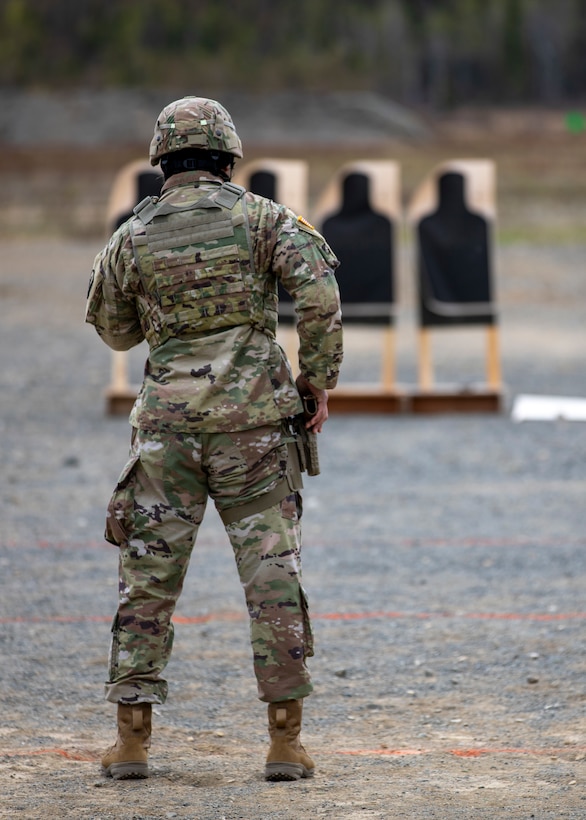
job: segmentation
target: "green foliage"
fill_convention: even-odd
[[[26,0],[6,0],[0,20],[0,81],[10,80],[16,83],[26,83],[30,78],[30,66],[35,64],[37,50],[41,47],[42,39],[40,21],[31,10]]]
[[[576,99],[582,93],[586,36],[584,0],[458,0],[296,0],[147,0],[0,0],[0,85],[11,87],[133,86],[248,90],[309,89],[376,89],[409,104],[426,103],[440,107],[454,103],[499,102],[510,100]]]

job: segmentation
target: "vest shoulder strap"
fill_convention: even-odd
[[[231,182],[224,182],[219,191],[213,198],[218,204],[230,210],[232,210],[238,200],[243,196],[246,191],[244,187]]]
[[[158,197],[147,196],[133,208],[133,212],[145,226],[151,222],[155,216],[182,210],[189,210],[204,207],[214,207],[218,205],[232,210],[239,199],[243,196],[246,191],[244,187],[231,182],[224,182],[217,193],[207,196],[187,207],[178,207],[170,205],[165,207],[160,204]]]
[[[147,196],[133,208],[133,212],[141,221],[145,225],[151,221],[157,210],[158,197]]]

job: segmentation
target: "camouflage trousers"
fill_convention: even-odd
[[[300,480],[284,428],[269,426],[227,434],[164,434],[135,431],[129,458],[108,506],[106,539],[119,547],[120,563],[119,603],[113,626],[106,698],[111,701],[164,703],[169,687],[162,675],[171,655],[174,633],[172,617],[182,586],[209,495],[216,504],[232,546],[249,613],[253,660],[260,700],[271,702],[306,697],[313,689],[305,660],[314,653],[306,596],[301,583],[301,517]]]

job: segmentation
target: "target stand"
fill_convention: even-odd
[[[352,383],[339,385],[329,393],[329,407],[333,413],[400,413],[405,409],[405,395],[396,384],[395,343],[395,312],[398,233],[401,221],[400,171],[398,163],[388,160],[358,160],[341,165],[325,189],[315,208],[313,221],[341,261],[335,275],[340,289],[344,327],[349,328],[375,328],[379,338],[381,363],[380,380],[376,383]]]
[[[415,236],[419,311],[418,346],[418,386],[409,396],[410,413],[464,412],[499,412],[502,408],[503,396],[496,308],[493,296],[492,265],[493,256],[492,235],[496,214],[495,197],[495,165],[491,159],[448,160],[437,166],[416,191],[409,206],[407,217]],[[477,326],[486,333],[485,382],[465,384],[435,384],[431,349],[433,329],[443,333],[464,326]]]

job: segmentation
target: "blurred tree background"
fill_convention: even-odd
[[[583,98],[586,81],[586,0],[296,0],[107,0],[0,0],[0,87],[43,90],[80,88],[201,86],[220,89],[271,91],[286,89],[321,91],[372,90],[408,105],[429,106],[438,110],[464,104],[525,103],[555,105]]]

